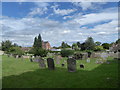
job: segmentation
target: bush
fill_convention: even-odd
[[[63,49],[62,51],[61,49],[61,56],[63,57],[67,57],[74,54],[74,51],[72,50],[67,50]]]
[[[94,51],[100,51],[104,50],[103,46],[96,46]]]
[[[47,50],[40,48],[33,48],[31,51],[32,55],[33,53],[35,57],[36,56],[46,57],[48,52]]]
[[[8,53],[10,54],[10,53],[14,55],[17,55],[22,56],[24,53],[23,49],[22,51],[20,47],[11,47]]]

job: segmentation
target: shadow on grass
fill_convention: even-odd
[[[116,63],[112,63],[115,61],[111,61],[110,60],[111,64],[102,64],[98,67],[91,71],[77,70],[77,71],[73,73],[67,71],[67,69],[63,68],[58,68],[58,67],[54,70],[42,69],[38,69],[34,71],[26,72],[19,75],[15,75],[7,76],[2,78],[3,82],[2,81],[3,88],[117,88],[118,86],[118,72],[117,68]]]

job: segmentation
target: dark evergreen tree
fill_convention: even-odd
[[[40,33],[37,40],[37,46],[38,48],[42,48],[42,41]]]
[[[81,46],[80,42],[77,42],[77,45],[80,49],[81,47]]]

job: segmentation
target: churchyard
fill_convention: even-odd
[[[107,53],[99,54],[97,53],[95,58],[95,52],[94,55],[92,53],[90,58],[84,56],[84,58],[82,59],[74,59],[70,57],[68,61],[68,57],[62,57],[59,55],[49,53],[46,57],[40,58],[42,57],[26,58],[20,58],[8,57],[7,55],[3,55],[2,57],[3,67],[2,73],[3,77],[2,80],[3,88],[47,88],[114,88],[118,87],[118,63],[120,62],[119,60],[115,60],[113,56],[112,58],[111,55],[116,56],[112,54],[105,54]]]

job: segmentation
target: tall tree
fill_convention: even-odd
[[[80,42],[77,42],[77,45],[80,49],[81,47],[81,46]]]
[[[37,47],[38,47],[42,48],[42,39],[40,33],[37,40]]]
[[[36,38],[35,36],[34,41],[33,47],[37,47],[37,36]]]
[[[86,50],[94,50],[95,46],[95,45],[94,41],[92,37],[88,37],[86,41],[85,42],[85,46]]]

